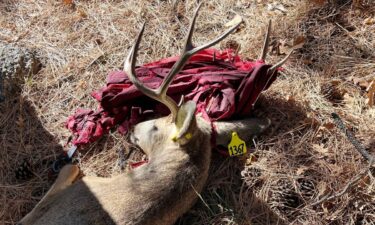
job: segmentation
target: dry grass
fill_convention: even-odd
[[[236,34],[232,35],[218,47],[223,47],[234,41],[241,46],[240,54],[249,58],[256,58],[259,52],[266,22],[271,17],[274,22],[273,41],[290,40],[299,35],[306,35],[306,45],[296,53],[287,65],[285,71],[261,100],[256,114],[270,117],[274,122],[271,130],[259,140],[255,149],[256,160],[252,161],[248,158],[224,159],[218,156],[214,160],[210,179],[201,201],[176,224],[249,224],[250,220],[256,224],[274,224],[283,222],[293,224],[374,224],[375,218],[374,194],[375,176],[370,174],[350,191],[336,200],[313,207],[309,205],[329,191],[340,191],[348,180],[364,168],[365,162],[340,132],[331,125],[330,113],[335,112],[341,115],[358,139],[363,142],[370,152],[375,153],[375,109],[367,105],[364,90],[352,82],[351,78],[374,77],[375,69],[375,25],[363,24],[364,19],[374,16],[375,9],[371,0],[366,7],[348,1],[335,1],[331,4],[316,0],[316,4],[285,0],[280,1],[288,10],[286,14],[267,11],[267,1],[224,0],[219,2],[207,2],[198,20],[195,36],[198,43],[209,40],[224,29],[223,25],[237,12],[245,18],[245,25]],[[170,1],[75,1],[75,8],[58,1],[0,1],[0,41],[14,43],[37,51],[44,64],[43,69],[35,76],[26,78],[21,92],[9,97],[0,107],[0,142],[1,147],[0,168],[0,224],[13,224],[35,205],[51,184],[48,174],[49,163],[60,154],[62,146],[70,134],[64,127],[65,119],[79,107],[94,108],[98,105],[90,96],[90,92],[104,85],[106,75],[109,71],[121,68],[122,61],[142,22],[148,22],[140,56],[139,64],[177,54],[180,50],[188,22],[196,5],[195,1],[180,1],[175,14]],[[81,167],[86,174],[106,176],[121,172],[118,162],[118,152],[129,148],[121,135],[114,133],[84,150]],[[28,180],[16,180],[14,170],[24,158],[32,162],[35,176]],[[282,56],[270,55],[269,61],[274,62]]]

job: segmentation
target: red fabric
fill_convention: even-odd
[[[232,50],[219,51],[214,49],[206,49],[191,57],[179,74],[175,77],[166,93],[178,102],[183,94],[186,100],[194,100],[197,104],[197,112],[203,112],[211,121],[224,120],[249,115],[255,101],[263,89],[267,89],[277,76],[270,78],[267,74],[267,70],[270,66],[261,61],[244,61],[238,56],[234,55]],[[78,109],[76,113],[69,117],[66,126],[74,133],[73,144],[80,145],[93,142],[116,126],[120,132],[126,133],[132,125],[151,116],[160,115],[166,115],[170,112],[164,105],[143,95],[129,80],[126,74],[122,71],[114,71],[107,76],[107,86],[91,94],[100,104],[97,110]],[[152,88],[157,88],[180,56],[175,56],[140,66],[136,68],[136,74],[144,84]]]

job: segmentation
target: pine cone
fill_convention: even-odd
[[[302,201],[299,195],[295,191],[293,186],[289,181],[285,180],[280,180],[276,186],[274,190],[271,191],[270,203],[271,207],[272,208],[277,210],[281,212],[288,212],[292,211],[292,209],[298,208],[302,203]]]
[[[29,162],[25,159],[17,169],[16,167],[15,173],[16,179],[24,180],[27,179],[31,178],[34,174],[33,174],[31,166]]]
[[[301,178],[297,180],[299,190],[302,196],[306,199],[311,199],[315,194],[315,183],[311,180],[305,178]]]
[[[262,174],[262,170],[260,168],[252,166],[248,167],[245,167],[243,171],[241,171],[241,175],[244,177],[249,177],[256,178],[261,176]]]
[[[260,180],[261,182],[262,171],[260,168],[252,166],[248,166],[250,167],[245,167],[244,170],[241,171],[241,175],[247,185],[252,186],[259,184]]]

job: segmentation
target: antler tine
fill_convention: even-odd
[[[269,39],[271,32],[272,21],[270,19],[269,21],[266,34],[265,37],[264,42],[261,53],[259,57],[259,60],[265,61],[266,55],[267,57],[267,52],[269,45]]]
[[[186,36],[184,52],[186,52],[194,48],[194,45],[192,43],[192,38],[195,26],[196,19],[199,11],[202,5],[202,2],[200,2],[194,13],[188,32],[188,35]]]
[[[275,73],[276,69],[283,65],[291,55],[293,52],[293,48],[287,55],[286,57],[276,64],[272,66],[272,67],[267,70],[267,73],[270,75],[263,89],[261,90],[264,91],[266,89],[270,81],[270,79],[271,81],[274,75],[274,71]],[[253,103],[253,107],[259,98],[260,96],[260,95],[259,94]]]
[[[143,24],[137,38],[135,43],[131,49],[125,61],[123,70],[126,72],[131,82],[142,92],[150,97],[154,98],[154,95],[156,95],[155,91],[143,85],[135,74],[135,66],[139,45],[143,35],[145,27],[145,23],[143,23]]]
[[[178,110],[176,103],[170,97],[165,95],[165,94],[160,93],[160,89],[156,89],[156,90],[149,88],[142,84],[136,75],[135,68],[135,66],[137,54],[139,47],[140,42],[142,38],[145,26],[145,23],[143,23],[142,27],[139,33],[135,43],[128,55],[126,60],[125,61],[124,66],[124,70],[127,74],[130,80],[136,87],[139,90],[146,95],[166,105],[170,110],[173,116],[174,119],[176,114],[177,116],[177,108]]]
[[[268,73],[273,74],[276,70],[277,69],[283,65],[288,59],[291,55],[293,53],[294,49],[292,49],[283,59],[274,65],[270,68],[268,69]]]
[[[216,44],[225,38],[239,26],[243,21],[242,19],[238,23],[234,25],[222,34],[210,42],[205,44],[201,46],[195,47],[192,43],[192,37],[194,30],[196,19],[199,11],[201,7],[202,3],[200,3],[197,8],[195,12],[186,38],[184,51],[179,60],[175,63],[170,72],[165,79],[160,87],[160,93],[166,93],[167,89],[173,78],[182,68],[192,55],[202,50],[210,47]]]

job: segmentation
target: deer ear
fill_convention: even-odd
[[[177,117],[175,123],[177,129],[177,133],[175,137],[172,138],[176,141],[179,140],[183,138],[187,140],[191,139],[192,135],[190,132],[193,125],[194,127],[195,125],[195,119],[194,121],[196,108],[196,103],[192,101],[188,101],[180,106],[177,113]]]

